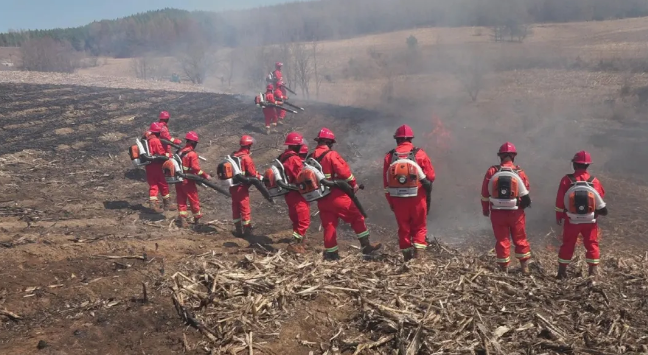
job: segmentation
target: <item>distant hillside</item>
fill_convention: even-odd
[[[448,26],[485,26],[522,23],[584,21],[631,17],[648,16],[648,1],[642,0],[478,0],[322,0],[309,2],[298,2],[247,10],[218,13],[206,12],[191,12],[175,9],[166,9],[142,13],[119,19],[101,21],[75,28],[13,32],[0,34],[0,46],[19,46],[28,39],[47,36],[70,43],[78,51],[86,51],[94,55],[108,55],[118,57],[129,57],[152,51],[165,53],[176,49],[179,45],[197,41],[207,44],[230,47],[298,41],[328,40],[421,27]]]

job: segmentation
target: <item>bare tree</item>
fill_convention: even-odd
[[[193,84],[203,84],[207,75],[207,74],[216,61],[212,54],[210,46],[204,41],[197,40],[187,45],[183,51],[179,54],[177,58],[185,74]]]
[[[80,59],[78,53],[74,51],[70,43],[58,41],[50,37],[44,37],[30,40],[23,43],[21,47],[22,69],[29,71],[56,72],[64,72],[71,73],[80,67]]]
[[[313,53],[307,50],[306,45],[302,43],[293,43],[291,54],[294,62],[293,64],[296,72],[296,79],[297,85],[301,90],[302,94],[308,98],[310,98],[309,86],[313,75]]]
[[[320,93],[320,89],[323,77],[321,73],[321,69],[319,61],[321,51],[318,47],[318,42],[314,41],[312,44],[312,48],[313,70],[314,78],[315,82],[316,98],[319,98]]]
[[[486,68],[485,64],[477,52],[473,52],[465,59],[454,59],[452,62],[454,63],[452,72],[455,77],[460,83],[473,102],[477,101],[478,96],[485,83]]]
[[[130,62],[131,69],[138,79],[150,79],[154,77],[158,73],[159,69],[159,64],[156,59],[156,58],[150,55],[144,55],[144,56],[136,58],[131,59],[131,64]]]

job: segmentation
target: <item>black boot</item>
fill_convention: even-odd
[[[235,222],[235,227],[234,236],[240,238],[244,237],[243,236],[243,230],[241,222],[239,221],[240,222]]]
[[[558,278],[556,279],[566,279],[567,277],[567,265],[559,264],[558,272],[556,277]]]
[[[253,232],[252,227],[249,223],[248,225],[243,226],[243,237],[246,238],[251,237],[253,236]]]
[[[338,251],[334,251],[332,252],[324,252],[324,254],[323,256],[325,261],[332,261],[339,260],[340,258]]]
[[[414,250],[412,249],[408,249],[403,251],[402,251],[404,259],[404,262],[407,262],[411,260],[414,256]]]
[[[366,255],[371,253],[381,248],[382,244],[381,243],[371,244],[369,240],[369,236],[365,236],[367,237],[360,238],[360,242],[362,249],[362,253]]]

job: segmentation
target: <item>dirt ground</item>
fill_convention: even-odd
[[[209,190],[200,190],[208,225],[197,231],[179,231],[173,224],[174,213],[155,214],[142,205],[149,199],[143,170],[132,169],[126,149],[162,109],[172,112],[171,129],[173,135],[195,129],[202,139],[198,151],[209,160],[202,167],[213,176],[218,158],[236,149],[239,135],[247,132],[257,137],[252,156],[260,167],[281,153],[284,134],[293,129],[304,133],[309,142],[323,124],[337,132],[340,143],[337,147],[352,163],[355,173],[367,186],[361,197],[368,210],[372,238],[385,242],[388,253],[396,250],[391,212],[386,208],[380,184],[381,157],[386,148],[383,143],[361,149],[354,145],[360,135],[371,137],[397,125],[399,118],[362,109],[310,103],[305,114],[288,118],[287,124],[271,135],[265,135],[261,115],[250,98],[212,94],[25,84],[0,84],[0,140],[2,148],[0,178],[0,308],[21,317],[0,316],[0,354],[153,354],[204,353],[203,348],[191,346],[203,339],[199,332],[183,325],[175,311],[165,281],[197,255],[211,255],[228,261],[256,251],[261,253],[284,248],[292,231],[282,199],[273,206],[253,194],[253,217],[256,237],[245,241],[231,235],[229,200]],[[317,325],[324,319],[345,323],[354,314],[347,304],[332,311],[328,299],[316,298],[294,310],[294,316],[283,325],[280,335],[265,345],[278,354],[308,354],[315,349],[295,337],[312,341],[326,337],[331,328]],[[641,196],[624,208],[634,211],[620,227],[608,222],[611,237],[604,242],[611,246],[620,234],[641,235],[642,224],[634,224],[635,216],[643,214]],[[473,217],[458,222],[471,246],[485,253],[492,243],[486,220],[476,229],[462,223]],[[477,206],[478,197],[456,193],[473,182],[458,182],[444,194],[442,187],[438,194]],[[555,232],[535,228],[533,239],[544,248],[556,248]],[[309,248],[316,253],[323,249],[316,216],[310,230]],[[610,187],[616,194],[611,204],[628,196],[628,186],[639,187],[645,197],[645,185],[619,185]],[[353,253],[353,237],[347,228],[341,228],[342,253]],[[441,167],[453,167],[439,151]],[[439,144],[438,133],[428,137]],[[464,123],[448,123],[451,130]],[[544,217],[540,222],[546,226],[551,217]],[[551,205],[551,196],[539,198]],[[435,234],[442,240],[448,231]],[[443,217],[442,207],[434,209]]]

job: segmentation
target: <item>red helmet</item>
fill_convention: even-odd
[[[414,138],[414,133],[411,127],[407,125],[403,125],[399,127],[398,127],[394,135],[394,139],[401,138]]]
[[[515,146],[510,142],[506,142],[499,148],[498,155],[503,154],[508,154],[517,155],[517,151]]]
[[[321,129],[318,135],[315,139],[317,141],[321,139],[325,139],[332,140],[334,144],[335,142],[335,136],[333,132],[327,128],[325,128],[325,127]]]
[[[255,141],[253,137],[249,135],[243,135],[240,140],[240,146],[247,146],[251,145],[255,143]]]
[[[169,120],[170,118],[170,114],[166,111],[162,111],[161,113],[160,111],[159,118],[161,120]]]
[[[276,68],[278,69],[282,67],[283,65],[284,64],[280,62],[276,62],[275,65]]]
[[[286,137],[284,145],[289,145],[287,146],[296,145],[302,145],[303,143],[303,136],[300,134],[296,132],[290,132]]]
[[[153,133],[160,133],[162,128],[162,125],[158,122],[153,122],[150,126],[149,131]]]
[[[303,144],[300,149],[299,154],[308,154],[309,150],[309,147],[305,144]]]
[[[592,164],[591,154],[584,150],[576,153],[572,159],[572,162],[580,164],[588,164],[586,165]]]
[[[268,84],[267,87],[267,91],[272,91],[274,88],[275,87],[271,84]]]
[[[191,131],[186,134],[185,139],[188,140],[196,142],[199,142],[199,138],[196,132],[192,131]]]

